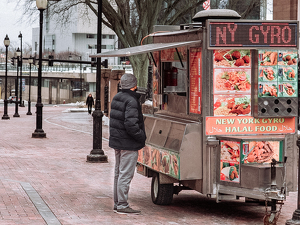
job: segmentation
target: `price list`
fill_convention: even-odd
[[[201,66],[201,48],[191,48],[190,51],[190,113],[191,113],[201,114],[201,102],[202,92],[201,87],[202,83]]]

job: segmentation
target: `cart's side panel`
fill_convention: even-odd
[[[167,118],[160,116],[145,115],[145,128],[147,136],[146,147],[139,151],[138,163],[143,166],[137,168],[139,173],[148,176],[148,169],[152,170],[152,171],[161,173],[181,181],[186,180],[202,180],[202,152],[198,149],[202,144],[201,135],[202,137],[202,124],[196,121],[178,119],[169,117]],[[200,190],[199,186],[197,189]]]
[[[202,139],[200,138],[202,133],[202,124],[188,124],[186,127],[185,133],[183,139],[180,151],[180,166],[181,164],[180,170],[181,180],[187,180],[202,179],[202,167],[203,169],[202,160],[202,149],[199,149],[199,146],[202,146]]]

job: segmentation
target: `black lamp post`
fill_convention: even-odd
[[[83,95],[82,84],[82,65],[80,62],[80,97],[84,96]],[[80,54],[79,58],[80,56],[80,61],[82,61],[82,57]]]
[[[20,105],[18,106],[22,107],[25,107],[22,100],[22,84],[23,86],[22,79],[22,66],[23,62],[22,51],[22,34],[20,31],[20,35],[19,33],[18,38],[20,38],[21,43],[20,47],[21,47],[20,51],[21,49],[20,62]]]
[[[30,56],[28,60],[30,68],[29,69],[29,91],[28,106],[28,110],[27,115],[32,115],[31,110],[31,67],[33,62],[33,58],[30,54]]]
[[[10,45],[10,41],[8,37],[8,36],[7,34],[4,40],[4,44],[6,48],[6,57],[5,74],[5,91],[4,108],[4,114],[2,118],[3,119],[10,119],[10,118],[7,113],[8,112],[7,108],[8,110],[7,92],[7,68],[8,52],[8,46]]]
[[[14,113],[13,117],[20,117],[19,113],[18,112],[18,84],[19,74],[20,58],[21,52],[19,48],[18,48],[16,52],[17,58],[17,76],[15,82],[15,98],[16,96],[15,105],[15,115]]]
[[[293,213],[292,218],[289,220],[287,220],[285,225],[300,225],[300,188],[299,190],[300,184],[300,176],[299,178],[300,171],[300,167],[298,163],[298,189],[297,204],[297,208]],[[297,145],[300,150],[300,139],[297,140]],[[300,154],[298,154],[298,161],[299,163],[300,155]],[[299,126],[298,124],[298,131],[300,127]],[[299,106],[299,101],[298,104]]]
[[[105,154],[104,156],[104,152],[102,149],[102,122],[103,114],[101,108],[101,58],[97,58],[96,84],[96,100],[95,109],[92,115],[93,117],[93,148],[89,155],[87,157],[87,162],[102,162],[100,163],[108,162],[108,158]],[[102,29],[102,0],[98,0],[98,16],[97,37],[97,53],[101,53],[101,49]]]
[[[43,23],[43,11],[46,9],[47,5],[47,0],[36,0],[36,5],[40,12],[40,25],[39,44],[39,53],[38,82],[38,94],[36,108],[36,128],[34,132],[33,134],[32,132],[32,138],[45,138],[46,136],[42,128],[42,109],[43,107],[41,94],[42,76],[42,41],[43,35],[42,37]]]

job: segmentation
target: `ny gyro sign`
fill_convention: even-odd
[[[245,21],[241,22],[233,21],[217,21],[208,21],[208,33],[209,37],[208,48],[213,49],[220,48],[231,48],[235,47],[252,49],[274,47],[278,48],[282,47],[297,48],[298,46],[298,25],[297,21],[282,22],[280,21]]]

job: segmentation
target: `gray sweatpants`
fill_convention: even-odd
[[[117,209],[121,209],[125,208],[129,206],[128,201],[128,196],[129,188],[132,178],[133,178],[136,165],[138,156],[138,151],[124,150],[115,150],[115,166],[114,187],[114,207],[117,207]]]

